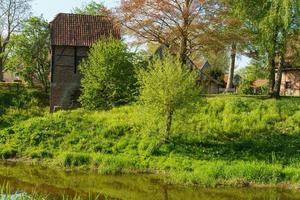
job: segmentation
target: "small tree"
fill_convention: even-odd
[[[173,120],[174,113],[179,109],[191,102],[197,94],[196,81],[196,73],[187,69],[187,67],[182,65],[179,58],[175,58],[168,55],[162,60],[157,59],[153,61],[148,69],[144,69],[139,72],[138,79],[140,87],[140,101],[149,111],[153,111],[155,115],[154,117],[163,123],[160,131],[162,135],[161,134],[162,143],[166,142],[169,138]]]
[[[3,70],[5,70],[5,67],[8,55],[10,54],[10,48],[8,48],[9,45],[13,34],[19,31],[22,25],[22,21],[26,19],[29,16],[31,7],[30,4],[31,0],[0,0],[0,81],[4,80],[3,79]]]
[[[80,71],[83,77],[81,81],[82,90],[82,94],[80,98],[80,102],[85,108],[92,109],[98,108],[103,109],[108,109],[120,105],[128,103],[133,100],[136,80],[135,75],[135,71],[133,63],[133,55],[129,53],[124,43],[117,40],[109,39],[107,40],[101,40],[93,46],[86,61],[83,62],[80,67]]]
[[[48,78],[50,70],[49,54],[50,46],[50,31],[48,22],[43,19],[43,17],[31,17],[23,23],[22,28],[19,35],[12,35],[10,46],[11,52],[8,58],[7,68],[21,75],[25,81],[31,85],[34,85],[35,82],[42,86],[45,92],[47,93],[50,84]]]

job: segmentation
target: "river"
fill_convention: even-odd
[[[100,175],[91,172],[87,173],[79,172],[68,172],[56,169],[51,169],[36,165],[19,164],[18,163],[0,163],[0,185],[9,184],[11,193],[21,193],[26,194],[41,193],[59,200],[63,195],[68,196],[81,195],[85,200],[89,196],[98,196],[98,199],[113,199],[136,200],[233,200],[293,200],[300,199],[300,192],[298,191],[270,188],[210,188],[188,187],[166,184],[162,178],[156,175],[121,175],[115,176],[109,175]]]

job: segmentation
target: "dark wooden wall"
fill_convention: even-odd
[[[52,56],[51,77],[51,85],[50,108],[52,112],[59,109],[69,109],[78,106],[77,100],[80,94],[80,75],[79,71],[78,66],[80,62],[83,58],[87,57],[88,51],[88,47],[83,47],[61,46],[52,46],[52,52],[51,58]]]

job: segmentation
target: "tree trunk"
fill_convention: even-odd
[[[282,81],[282,73],[284,65],[284,57],[283,53],[281,53],[280,58],[280,63],[278,67],[278,72],[277,70],[276,78],[274,86],[273,97],[278,98],[280,97],[281,79]]]
[[[268,52],[269,56],[269,94],[272,98],[273,97],[275,96],[274,92],[275,82],[275,77],[276,61],[275,63],[276,57],[276,49],[277,43],[278,31],[279,29],[277,25],[275,28],[275,31],[273,37],[273,50]]]
[[[186,64],[187,60],[187,54],[186,56],[187,52],[187,40],[184,36],[181,41],[180,50],[180,59],[183,64]]]
[[[171,129],[173,117],[173,111],[169,110],[171,111],[168,111],[166,120],[166,126],[163,138],[163,143],[166,143],[169,139]]]
[[[229,73],[226,87],[225,92],[226,93],[230,91],[233,87],[234,70],[235,70],[236,53],[236,44],[234,43],[232,43],[231,48],[231,64],[229,69]]]
[[[4,69],[4,60],[2,56],[1,55],[1,50],[0,53],[0,82],[4,81],[3,71]]]
[[[275,79],[275,69],[276,65],[275,62],[275,58],[273,57],[269,62],[269,95],[272,97],[274,97],[274,93]]]
[[[190,11],[190,7],[191,1],[189,0],[185,0],[184,6],[182,11],[183,25],[182,23],[181,38],[182,36],[180,43],[180,53],[179,51],[181,62],[184,64],[188,63],[187,62],[187,56],[188,40],[188,36],[189,32],[188,27],[189,29]]]

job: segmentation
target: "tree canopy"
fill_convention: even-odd
[[[80,65],[80,71],[83,77],[81,82],[82,90],[82,94],[80,98],[80,101],[83,106],[89,109],[106,109],[131,102],[133,100],[135,93],[135,87],[136,80],[132,54],[127,49],[126,45],[120,41],[112,39],[105,40],[101,40],[94,45],[90,51],[89,57]]]
[[[279,93],[281,81],[281,70],[285,62],[287,45],[290,37],[299,31],[300,26],[299,13],[299,0],[274,0],[270,1],[258,0],[236,0],[232,3],[236,4],[235,10],[239,13],[240,17],[244,19],[257,35],[257,46],[260,51],[260,54],[268,60],[269,82],[270,95],[279,96]],[[276,77],[275,78],[276,58],[280,58],[279,69]]]
[[[76,14],[93,15],[101,15],[105,16],[109,14],[109,10],[105,7],[103,3],[99,3],[95,1],[91,1],[89,2],[84,4],[80,7],[76,7],[71,11]]]
[[[9,52],[10,49],[8,48],[12,35],[20,30],[23,21],[29,17],[31,7],[30,4],[31,0],[1,0],[0,3],[0,81],[4,80],[3,79],[3,73]]]
[[[43,19],[43,17],[31,17],[23,23],[22,28],[19,34],[13,36],[12,41],[10,45],[12,50],[9,59],[8,65],[9,69],[16,72],[22,76],[26,82],[27,82],[31,85],[34,85],[34,83],[41,84],[45,91],[47,92],[49,85],[50,62],[48,58],[49,53],[50,49],[50,33],[49,26],[48,22]]]
[[[156,42],[160,44],[163,44],[175,50],[179,55],[182,61],[185,61],[189,55],[196,51],[202,49],[205,44],[212,43],[215,45],[219,41],[211,39],[214,35],[213,28],[215,27],[213,22],[217,21],[216,14],[218,5],[218,1],[210,0],[205,1],[193,0],[164,0],[158,1],[154,0],[150,1],[136,0],[126,0],[121,2],[120,10],[118,10],[120,20],[126,29],[128,33],[136,37],[141,43],[150,42]]]
[[[168,140],[171,131],[174,113],[193,101],[200,91],[196,86],[197,75],[194,71],[190,71],[186,66],[182,66],[180,59],[170,55],[165,55],[163,59],[155,59],[147,69],[140,70],[138,78],[138,82],[140,86],[140,101],[147,110],[147,112],[154,113],[153,120],[154,117],[160,125],[160,137],[163,143]]]

